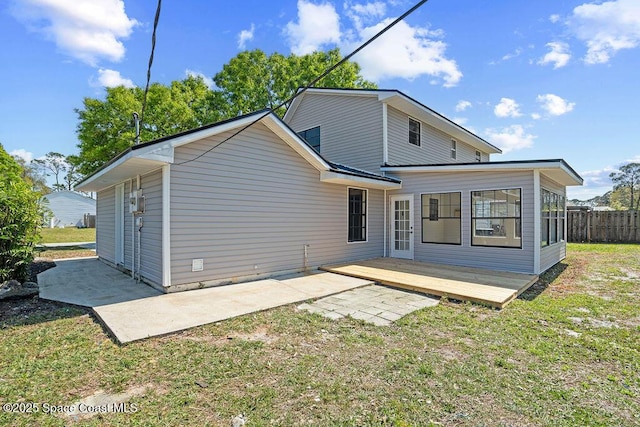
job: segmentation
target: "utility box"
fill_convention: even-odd
[[[142,194],[142,190],[138,190],[130,193],[129,202],[129,213],[132,213],[136,214],[140,213],[144,213],[145,202],[144,197]]]

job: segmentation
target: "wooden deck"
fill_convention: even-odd
[[[470,301],[502,309],[511,301],[537,281],[538,276],[532,275],[491,270],[447,265],[426,263],[392,258],[377,258],[367,260],[335,265],[321,266],[321,270],[371,280],[387,286],[396,287],[438,296],[444,296],[465,301]]]

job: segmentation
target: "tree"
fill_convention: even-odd
[[[66,160],[67,166],[66,173],[64,176],[64,183],[65,189],[70,191],[74,189],[75,184],[81,180],[82,176],[79,171],[80,161],[79,156],[75,155],[66,156]]]
[[[213,79],[220,90],[228,108],[226,116],[230,117],[266,108],[275,108],[293,95],[299,87],[305,86],[343,58],[338,48],[326,52],[317,52],[300,56],[292,54],[287,57],[277,53],[267,56],[262,50],[245,51],[232,58]],[[318,82],[315,86],[342,88],[377,88],[375,84],[364,79],[360,74],[360,66],[354,62],[347,61]],[[281,116],[285,114],[286,106],[275,112]]]
[[[84,98],[84,108],[76,110],[79,120],[77,131],[80,151],[76,165],[77,173],[90,174],[112,158],[135,143],[136,135],[133,112],[141,113],[144,93],[142,89],[120,87],[106,88],[106,100]],[[222,119],[218,105],[220,98],[209,89],[201,77],[190,76],[186,80],[174,82],[168,87],[155,82],[149,89],[145,114],[140,131],[140,141],[144,142],[201,126]]]
[[[29,184],[32,189],[42,195],[45,195],[51,192],[51,189],[47,186],[46,177],[39,166],[33,162],[28,162],[20,156],[13,156],[13,158],[20,167],[21,169],[20,175],[23,180]]]
[[[261,50],[245,51],[233,58],[213,77],[218,89],[211,90],[201,77],[192,76],[180,81],[174,81],[168,86],[157,83],[151,85],[148,92],[146,109],[140,132],[140,141],[144,142],[170,135],[224,119],[266,108],[275,108],[293,95],[298,87],[305,86],[342,58],[339,50],[335,49],[328,52],[317,52],[301,56],[274,53],[268,56]],[[84,108],[76,110],[79,120],[77,132],[80,143],[78,170],[81,174],[90,174],[121,152],[133,145],[136,137],[132,112],[141,113],[144,94],[141,88],[120,87],[106,88],[106,96],[104,100],[84,98]],[[360,75],[360,66],[354,62],[346,62],[316,84],[319,86],[350,88],[376,88],[375,84],[367,81]],[[281,116],[286,112],[283,106],[275,112]]]
[[[34,159],[32,162],[42,169],[45,175],[49,177],[52,173],[55,178],[55,185],[53,186],[54,190],[58,191],[61,185],[60,182],[60,175],[65,173],[67,168],[66,158],[64,155],[57,152],[50,152],[46,154],[44,159]]]
[[[621,167],[619,171],[610,174],[610,178],[614,184],[614,192],[619,191],[620,193],[619,197],[628,200],[627,209],[636,210],[640,209],[640,163],[629,163]],[[625,197],[625,193],[629,196]]]
[[[33,251],[38,238],[38,229],[42,219],[41,210],[39,203],[40,195],[31,188],[31,184],[25,181],[22,177],[24,170],[4,149],[0,143],[0,279],[0,283],[12,279],[23,281],[27,278],[29,266],[33,258]]]

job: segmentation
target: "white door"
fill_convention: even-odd
[[[120,184],[115,187],[115,235],[114,244],[115,242],[115,260],[116,264],[124,265],[124,184]]]
[[[391,197],[391,228],[392,232],[390,257],[409,259],[413,259],[414,255],[413,226],[413,195],[397,195]]]

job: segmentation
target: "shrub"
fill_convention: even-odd
[[[21,178],[21,168],[17,163],[4,149],[0,143],[0,283],[12,279],[23,281],[27,278],[29,266],[33,258],[34,249],[38,239],[38,228],[41,222],[41,215],[39,203],[39,194],[32,190],[27,182]]]

